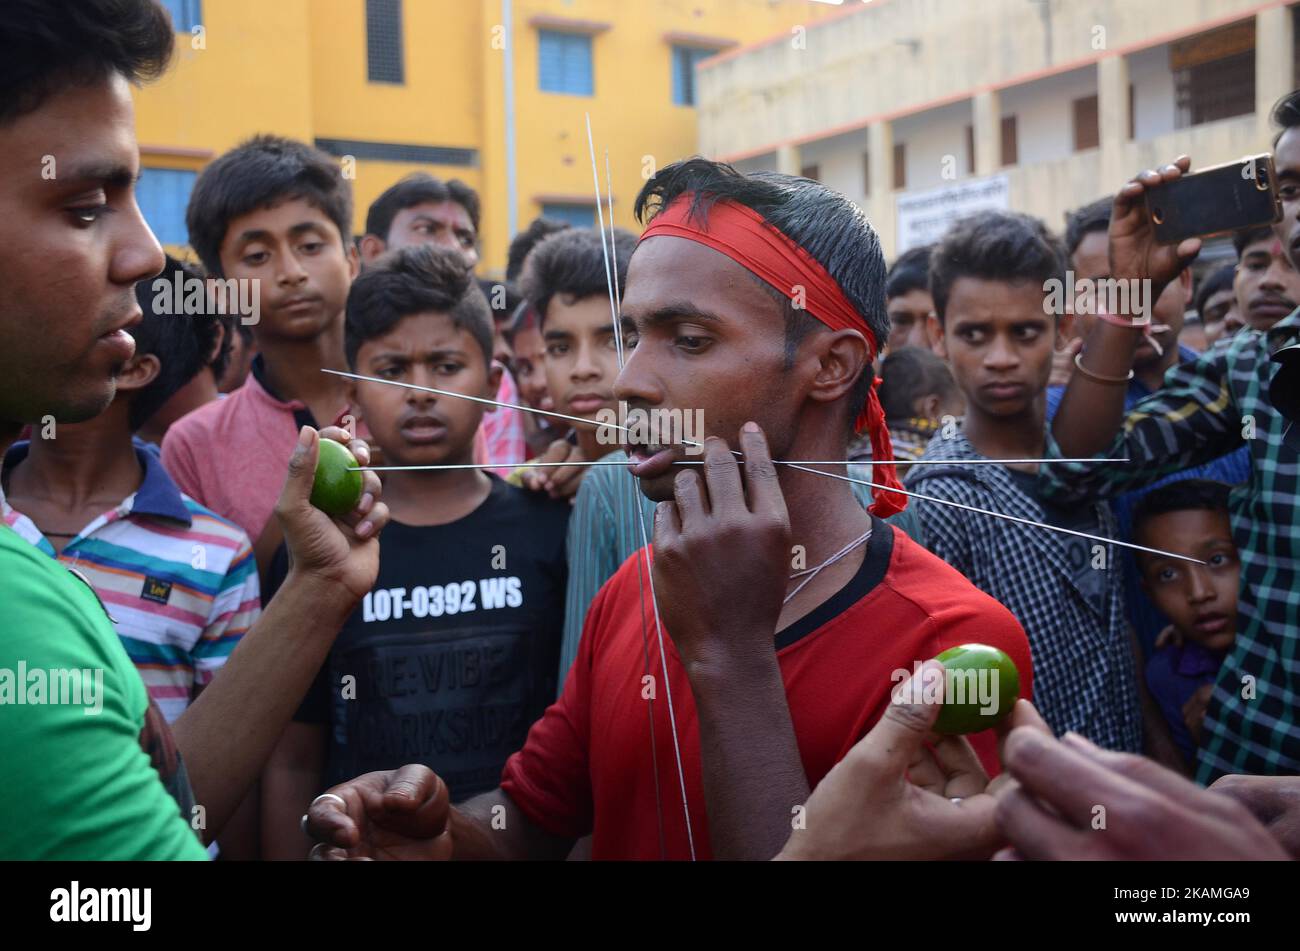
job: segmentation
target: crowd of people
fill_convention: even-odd
[[[174,39],[167,13],[154,0],[17,0],[0,11],[0,288],[0,599],[0,857],[125,859],[1283,858],[1300,856],[1300,602],[1295,404],[1272,357],[1300,334],[1300,91],[1278,103],[1273,148],[1282,221],[1233,235],[1237,263],[1202,269],[1199,239],[1159,245],[1142,195],[1191,171],[1187,156],[1082,201],[1062,229],[1017,212],[978,212],[887,266],[880,242],[860,207],[817,181],[690,158],[659,168],[635,200],[642,234],[537,219],[512,240],[504,280],[477,277],[481,202],[467,185],[415,172],[376,198],[355,236],[352,190],[336,159],[303,142],[263,133],[222,154],[199,174],[186,214],[192,260],[165,257],[132,197],[139,164],[129,86],[164,72]],[[936,734],[935,655],[970,642],[1000,648],[1019,669],[1019,700],[998,726],[965,737]],[[364,472],[356,510],[331,518],[309,502],[322,438],[346,444]],[[1110,282],[1144,288],[1130,308],[1075,307],[1053,288]],[[702,424],[633,439],[627,412]],[[94,671],[75,703],[54,689],[60,677]]]

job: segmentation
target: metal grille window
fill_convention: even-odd
[[[591,36],[584,34],[573,34],[539,29],[539,88],[544,92],[591,96],[594,92]]]
[[[596,222],[595,205],[568,204],[556,203],[543,203],[542,208],[542,217],[568,223],[574,227],[581,228],[595,228]]]
[[[369,81],[404,84],[402,0],[366,0],[367,57]]]
[[[1176,127],[1181,128],[1252,113],[1255,107],[1255,22],[1252,18],[1172,43],[1169,50],[1171,72],[1175,75]]]
[[[697,102],[696,94],[695,69],[697,64],[715,54],[715,50],[680,46],[673,46],[672,54],[673,104],[693,107]]]
[[[197,172],[185,170],[142,168],[136,188],[136,199],[144,218],[160,242],[165,245],[183,246],[189,241],[185,218],[190,195],[197,176]]]
[[[1180,128],[1251,113],[1255,108],[1255,55],[1254,50],[1215,60],[1181,70],[1176,76],[1177,118]]]
[[[203,22],[202,11],[202,0],[163,0],[163,5],[171,15],[174,29],[179,32],[191,32],[195,26],[201,26]]]

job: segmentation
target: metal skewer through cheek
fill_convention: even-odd
[[[798,461],[773,460],[774,465],[790,467],[822,476],[891,492],[992,517],[1029,525],[1047,531],[1078,536],[1130,549],[1201,565],[1206,562],[1186,555],[1164,551],[992,511],[941,498],[926,495],[808,467],[815,465],[869,465],[871,461],[832,460]],[[588,419],[417,385],[326,369],[324,372],[364,381],[428,391],[455,398],[538,413],[592,425]],[[1064,458],[1060,459],[894,460],[893,465],[1005,465],[1009,464],[1131,462],[1127,459]],[[417,466],[357,467],[358,471],[403,471],[501,468],[495,464],[442,464]],[[524,462],[517,467],[579,467],[608,465],[627,466],[628,462],[595,460],[588,462]],[[630,428],[613,423],[599,424],[627,433]],[[702,465],[703,461],[677,460],[676,465]],[[697,442],[683,440],[683,445],[700,446]],[[740,451],[730,450],[738,458],[744,458]]]
[[[644,589],[648,580],[657,637],[662,675],[690,860],[697,859],[686,787],[683,762],[667,665],[663,630],[648,552],[649,540],[641,510],[635,495],[638,491],[634,481],[628,481],[628,488],[633,494],[631,512],[637,523],[641,542],[640,556],[637,560],[644,661],[649,676],[649,648],[645,622]],[[612,183],[606,154],[610,225],[609,241],[607,246],[598,173],[590,117],[587,113],[586,124],[598,216],[616,348],[617,365],[621,374],[625,363],[619,304],[621,296],[617,275],[617,253],[614,237]],[[653,696],[647,699],[648,716],[661,857],[667,859],[654,724]],[[615,256],[611,269],[611,247]]]

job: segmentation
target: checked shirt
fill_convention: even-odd
[[[1164,388],[1132,407],[1113,443],[1097,456],[1130,459],[1130,463],[1056,463],[1042,466],[1039,477],[1048,496],[1067,502],[1109,497],[1154,482],[1164,475],[1207,462],[1246,444],[1251,458],[1250,480],[1230,492],[1231,522],[1242,565],[1236,642],[1220,670],[1204,722],[1202,747],[1198,752],[1197,779],[1205,784],[1226,773],[1276,774],[1300,772],[1300,539],[1297,535],[1300,481],[1300,457],[1282,443],[1287,424],[1268,402],[1268,386],[1278,366],[1270,362],[1271,353],[1300,336],[1299,309],[1267,331],[1242,330],[1225,346],[1213,348],[1196,361],[1169,369]],[[1049,432],[1047,457],[1062,458],[1061,450]]]
[[[1106,546],[1104,609],[1100,610],[1078,587],[1060,533],[910,497],[906,511],[890,520],[914,539],[965,575],[973,584],[1003,604],[1017,617],[1028,636],[1033,664],[1035,705],[1056,734],[1073,730],[1105,748],[1129,752],[1142,751],[1142,721],[1132,644],[1123,607],[1122,585],[1114,546]],[[1047,521],[1042,506],[1019,486],[1005,466],[915,466],[904,484],[909,491],[1039,522]],[[931,441],[923,459],[983,459],[961,433],[946,439],[940,435]],[[1094,504],[1101,537],[1113,537],[1113,520],[1105,504]]]

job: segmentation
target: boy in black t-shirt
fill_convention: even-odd
[[[313,797],[331,785],[366,772],[421,761],[445,777],[454,800],[496,787],[506,758],[522,745],[528,729],[553,697],[565,597],[567,505],[512,486],[479,469],[439,469],[385,472],[385,497],[393,517],[382,538],[379,575],[373,589],[343,628],[313,688],[281,740],[264,776],[263,851],[267,858],[304,858],[309,847],[297,824]],[[493,333],[488,303],[455,253],[419,245],[381,257],[354,283],[347,305],[345,345],[349,364],[358,374],[487,398],[496,393],[501,371],[491,361]],[[389,466],[470,465],[484,404],[386,384],[355,382],[351,399]],[[288,568],[282,549],[269,572],[268,597]]]

